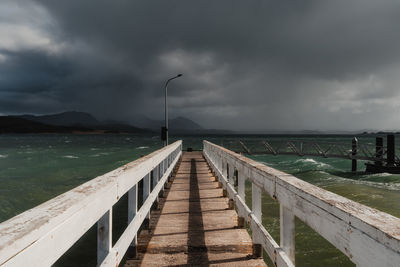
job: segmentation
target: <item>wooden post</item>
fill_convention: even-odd
[[[388,136],[387,134],[387,166],[394,166],[395,160],[395,138],[393,134],[389,134]]]
[[[292,211],[288,209],[281,204],[280,207],[280,245],[281,247],[289,257],[293,263],[294,265],[295,261],[295,217]]]
[[[382,166],[383,152],[383,138],[381,137],[376,137],[376,148],[375,157],[378,159],[382,159],[380,160],[375,161],[375,165],[378,166]]]
[[[111,209],[105,213],[100,219],[97,224],[97,265],[100,266],[100,265],[110,252],[112,247],[112,209]]]
[[[352,161],[352,172],[356,172],[357,170],[357,159],[353,158],[357,155],[357,151],[358,141],[356,137],[354,137],[352,141],[352,158],[353,156]]]
[[[158,165],[153,169],[152,174],[153,189],[157,186],[159,179],[159,165]],[[156,202],[157,204],[159,200],[158,196],[157,195]]]
[[[240,197],[241,197],[244,202],[245,200],[245,179],[246,181],[244,174],[242,172],[238,172],[238,193]]]
[[[242,172],[237,171],[239,172],[237,173],[238,177],[238,194],[241,199],[245,202],[245,177]],[[238,217],[238,227],[239,227],[243,228],[245,225],[245,218],[241,217]]]
[[[261,188],[260,188],[254,184],[252,184],[252,211],[256,218],[261,222],[262,222],[262,193]],[[261,241],[258,235],[257,236],[253,230],[252,237],[254,246],[253,249],[253,256],[257,257],[261,257],[262,255],[262,250]]]
[[[227,164],[225,160],[223,158],[222,160],[222,177],[223,175],[226,179],[227,177]]]
[[[150,174],[147,174],[143,179],[143,203],[145,202],[148,197],[150,193]],[[146,219],[144,221],[144,227],[148,229],[150,216],[150,211],[149,211],[146,216]]]
[[[228,165],[228,178],[229,176],[228,180],[231,185],[234,186],[234,170],[235,170],[233,165]]]
[[[137,186],[138,188],[137,184],[131,188],[128,192],[128,226],[130,222],[131,223],[137,213],[138,193]],[[133,259],[136,258],[137,254],[137,234],[132,241],[128,249],[126,254],[129,259]]]

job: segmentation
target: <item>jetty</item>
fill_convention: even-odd
[[[182,141],[178,141],[137,160],[96,178],[0,224],[0,266],[51,266],[93,226],[97,224],[97,266],[266,266],[262,257],[264,252],[276,266],[295,266],[295,217],[301,220],[343,253],[358,266],[400,266],[400,219],[391,215],[363,205],[303,181],[291,175],[277,170],[207,141],[203,141],[203,152],[182,152]],[[264,193],[280,203],[280,242],[275,241],[262,224],[262,197]],[[127,197],[127,226],[117,241],[113,242],[113,208],[123,197]],[[251,209],[246,203],[246,184],[251,186]]]
[[[375,146],[369,143],[360,143],[355,136],[349,144],[334,142],[324,142],[297,140],[282,140],[276,139],[269,141],[268,140],[252,142],[241,140],[232,141],[226,144],[228,148],[240,154],[251,155],[259,155],[268,154],[276,156],[279,155],[293,155],[302,157],[307,156],[329,158],[337,158],[348,159],[352,161],[351,170],[357,172],[357,160],[369,161],[365,164],[367,173],[380,173],[384,172],[400,174],[400,158],[396,155],[395,148],[395,134],[388,134],[386,138],[387,142],[385,147],[383,143],[383,137],[376,137]]]

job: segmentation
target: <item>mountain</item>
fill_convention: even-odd
[[[172,131],[172,129],[177,130],[188,130],[192,131],[199,130],[205,129],[204,128],[195,122],[187,118],[183,117],[178,117],[169,121],[169,127]]]
[[[49,125],[38,122],[33,121],[22,118],[11,116],[0,116],[0,134],[9,133],[71,133],[75,131],[79,131],[84,132],[90,131],[90,129],[82,127],[72,127]]]
[[[107,124],[102,124],[95,126],[95,129],[105,131],[105,133],[125,133],[144,134],[150,134],[150,133],[154,134],[155,132],[151,130],[147,129],[139,128],[128,124],[118,123],[109,123]]]
[[[190,119],[181,116],[171,119],[169,119],[169,130],[172,131],[194,131],[204,129],[202,126]],[[140,116],[142,117],[136,117],[134,120],[135,125],[145,128],[156,130],[158,131],[161,127],[165,125],[165,121],[163,120],[156,120],[150,119],[144,116]]]
[[[59,114],[43,115],[38,116],[34,115],[27,115],[17,116],[17,117],[25,119],[50,125],[63,126],[83,126],[87,127],[99,125],[100,124],[98,120],[90,114],[83,112],[71,111],[67,111],[69,112],[57,113]]]
[[[155,134],[151,130],[139,128],[125,123],[114,121],[101,122],[89,113],[73,111],[69,111],[61,113],[46,115],[31,115],[9,116],[3,117],[3,122],[0,126],[0,133],[33,133],[50,132],[54,133],[58,132],[62,133],[69,132],[78,132],[115,133],[151,134]]]

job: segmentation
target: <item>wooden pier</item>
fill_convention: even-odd
[[[161,198],[160,209],[151,212],[149,230],[142,230],[138,240],[138,255],[137,259],[127,261],[125,267],[142,266],[266,266],[262,259],[253,256],[253,243],[232,205],[229,205],[229,200],[218,182],[212,174],[208,165],[201,152],[184,152],[176,173],[164,194],[167,198]]]
[[[295,217],[299,219],[332,244],[358,266],[379,266],[398,267],[400,260],[400,219],[342,197],[217,145],[204,140],[202,152],[182,152],[182,141],[177,141],[137,160],[96,178],[0,224],[0,267],[37,266],[51,266],[77,242],[93,225],[97,225],[97,266],[266,266],[261,257],[261,252],[265,253],[276,267],[294,267],[296,250],[295,243]],[[262,215],[262,197],[265,193],[280,204],[280,230],[279,243],[274,240],[263,224]],[[113,243],[113,208],[126,195],[128,224],[121,235]],[[251,186],[251,195],[246,196],[246,183]],[[246,197],[251,200],[251,208],[247,207]],[[252,237],[248,235],[245,225],[251,229]],[[153,209],[157,204],[161,206],[157,209]]]

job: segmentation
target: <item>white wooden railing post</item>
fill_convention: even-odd
[[[228,174],[229,178],[228,180],[230,184],[234,187],[235,183],[234,182],[234,171],[235,169],[233,164],[229,164],[228,167],[229,165],[228,170]]]
[[[112,209],[111,209],[105,213],[100,219],[97,224],[97,265],[99,266],[111,251],[112,245]]]
[[[245,182],[246,178],[243,173],[238,171],[238,193],[240,197],[241,197],[244,202],[245,200]]]
[[[159,165],[157,165],[153,170],[152,172],[153,176],[152,174],[153,180],[153,188],[155,188],[158,183],[159,179],[160,179],[159,174]],[[156,201],[158,204],[159,198],[157,195]]]
[[[146,175],[145,176],[143,179],[143,203],[144,203],[150,194],[150,173]],[[150,217],[150,211],[149,211],[146,216],[146,219],[145,226],[148,226],[149,221]]]
[[[128,226],[132,221],[137,213],[138,194],[137,185],[134,185],[128,192]],[[128,247],[127,256],[129,258],[136,258],[137,254],[137,235],[135,235],[135,236],[131,243],[129,249]]]
[[[281,204],[280,207],[280,246],[289,257],[293,264],[295,263],[295,217],[292,211],[287,208]]]
[[[262,193],[261,188],[256,185],[252,182],[252,212],[257,219],[258,219],[261,224],[262,222]],[[254,230],[253,229],[252,237],[254,245],[253,252],[254,256],[261,257],[262,255],[262,250],[260,237],[258,236]]]
[[[238,194],[239,196],[245,204],[245,181],[246,177],[244,176],[243,172],[238,171]],[[244,227],[245,225],[245,218],[243,217],[238,217],[238,226],[240,227]]]
[[[221,167],[222,174],[226,179],[227,177],[227,164],[226,159],[222,158],[221,160],[222,168]]]

